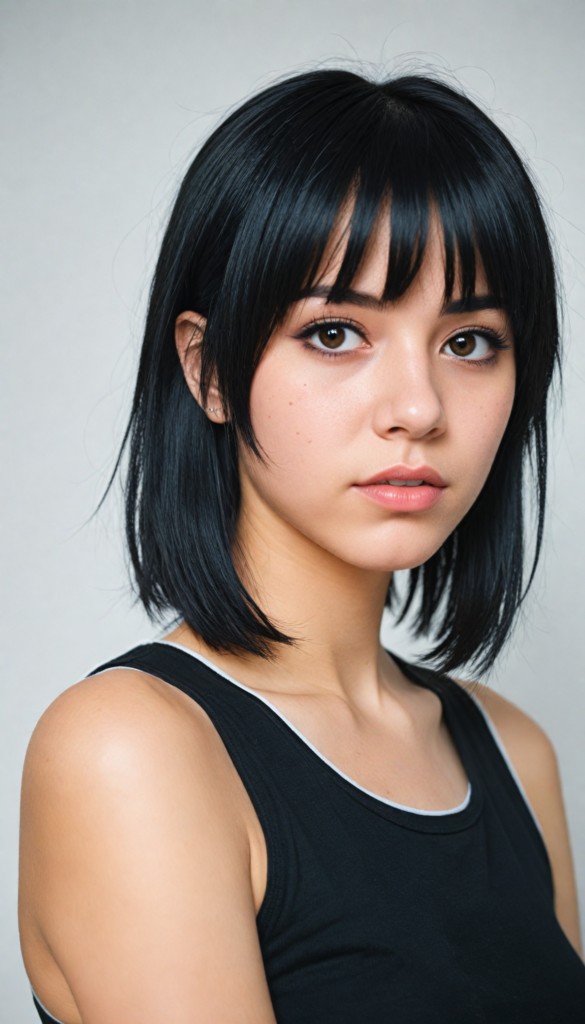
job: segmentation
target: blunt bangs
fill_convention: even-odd
[[[546,487],[546,403],[559,349],[556,280],[549,239],[537,192],[517,153],[499,128],[471,101],[447,85],[419,74],[376,83],[347,71],[324,70],[295,76],[262,91],[231,114],[202,147],[183,181],[170,218],[153,283],[135,397],[127,434],[126,530],[138,593],[150,614],[182,617],[212,648],[271,656],[275,644],[292,641],[272,624],[246,591],[233,559],[239,503],[238,444],[247,444],[260,456],[252,430],[249,405],[252,378],[268,340],[293,303],[319,282],[325,255],[344,211],[351,209],[343,258],[328,301],[342,301],[356,277],[378,217],[388,211],[390,237],[384,299],[392,303],[407,291],[421,268],[432,218],[437,217],[443,232],[446,303],[456,291],[471,309],[480,265],[491,293],[508,316],[513,334],[517,369],[516,399],[504,438],[481,496],[440,550],[422,566],[413,569],[399,616],[412,612],[414,632],[435,639],[428,657],[447,671],[466,663],[487,670],[506,641],[526,590],[524,559],[526,460],[533,465],[537,515],[529,583],[540,551]],[[173,342],[175,318],[187,309],[197,311],[208,319],[201,343],[203,391],[215,374],[229,420],[225,425],[212,424],[189,393]]]

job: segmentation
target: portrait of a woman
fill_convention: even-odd
[[[125,533],[137,592],[147,612],[173,623],[162,637],[119,654],[60,695],[43,715],[30,742],[23,782],[20,920],[23,955],[38,1012],[44,1024],[468,1024],[472,1021],[576,1024],[585,1020],[585,985],[572,858],[554,750],[538,724],[496,692],[459,677],[491,668],[510,635],[538,562],[545,522],[548,399],[559,361],[558,277],[539,196],[520,155],[496,123],[461,91],[428,73],[375,77],[329,67],[288,75],[239,104],[210,135],[186,172],[168,221],[152,285],[131,415],[118,465],[125,478]],[[386,607],[429,640],[428,658],[412,664],[380,643],[380,622]]]

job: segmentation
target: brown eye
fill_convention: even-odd
[[[489,356],[491,347],[487,338],[478,332],[465,331],[452,337],[446,344],[449,353],[460,358],[471,361],[484,359]]]
[[[335,326],[328,326],[320,329],[317,333],[318,340],[326,347],[330,349],[337,349],[343,344],[346,338],[346,332],[344,328]]]
[[[343,354],[359,348],[362,344],[362,338],[356,330],[344,324],[332,322],[326,322],[315,328],[312,333],[308,335],[312,347],[319,351]]]

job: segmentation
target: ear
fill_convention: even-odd
[[[207,402],[203,405],[200,382],[201,366],[201,344],[206,325],[206,318],[192,311],[186,311],[179,315],[175,324],[175,341],[178,354],[189,390],[210,420],[216,423],[222,423],[226,422],[222,399],[214,379],[210,384],[207,391]]]

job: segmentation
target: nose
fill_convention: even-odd
[[[376,379],[376,394],[377,398],[374,421],[375,430],[381,436],[386,437],[401,433],[413,439],[432,439],[444,432],[446,425],[445,414],[438,387],[433,375],[430,355],[427,347],[414,339],[394,339],[387,347],[382,365],[377,366]]]

